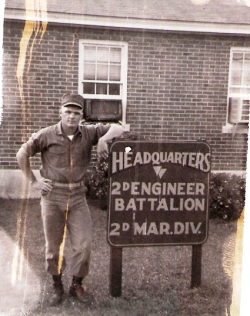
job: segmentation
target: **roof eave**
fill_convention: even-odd
[[[250,35],[250,24],[216,23],[183,21],[157,20],[142,19],[98,16],[82,15],[77,15],[62,13],[53,13],[49,12],[44,14],[36,15],[31,13],[16,11],[18,10],[6,10],[4,18],[7,20],[36,21],[41,21],[49,23],[66,24],[99,27],[130,29],[138,30],[140,29],[158,31],[187,32],[202,33],[223,34],[246,35]]]

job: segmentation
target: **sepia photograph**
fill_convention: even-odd
[[[250,159],[248,148],[250,101],[250,0],[6,0],[1,3],[0,165],[0,316],[60,316],[248,316],[249,270],[249,201],[247,195],[249,184],[247,169]]]

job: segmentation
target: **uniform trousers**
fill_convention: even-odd
[[[89,269],[90,258],[92,238],[92,223],[89,208],[86,199],[86,187],[82,186],[74,189],[62,188],[53,188],[51,192],[47,193],[46,195],[42,194],[41,199],[42,218],[46,244],[46,249],[45,253],[46,261],[46,268],[48,273],[52,275],[59,275],[64,269],[66,265],[65,256],[60,254],[60,246],[62,250],[63,241],[65,237],[66,230],[69,234],[72,251],[69,270],[71,275],[81,278],[85,278],[88,273]]]

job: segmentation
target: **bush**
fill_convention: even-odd
[[[233,174],[221,173],[212,173],[210,181],[210,191],[209,204],[210,218],[219,218],[230,221],[231,220],[235,220],[239,218],[244,207],[245,203],[245,189],[246,181],[244,177]]]
[[[89,197],[93,199],[103,200],[107,200],[108,196],[108,161],[104,159],[101,159],[98,163],[97,167],[95,167],[91,170],[87,180],[88,194]]]

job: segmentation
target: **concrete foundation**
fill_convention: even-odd
[[[0,170],[0,198],[13,199],[37,198],[40,198],[40,191],[38,190],[33,189],[30,185],[29,181],[26,181],[26,180],[21,170]],[[34,172],[37,178],[41,177],[40,176],[39,170],[35,170]]]

